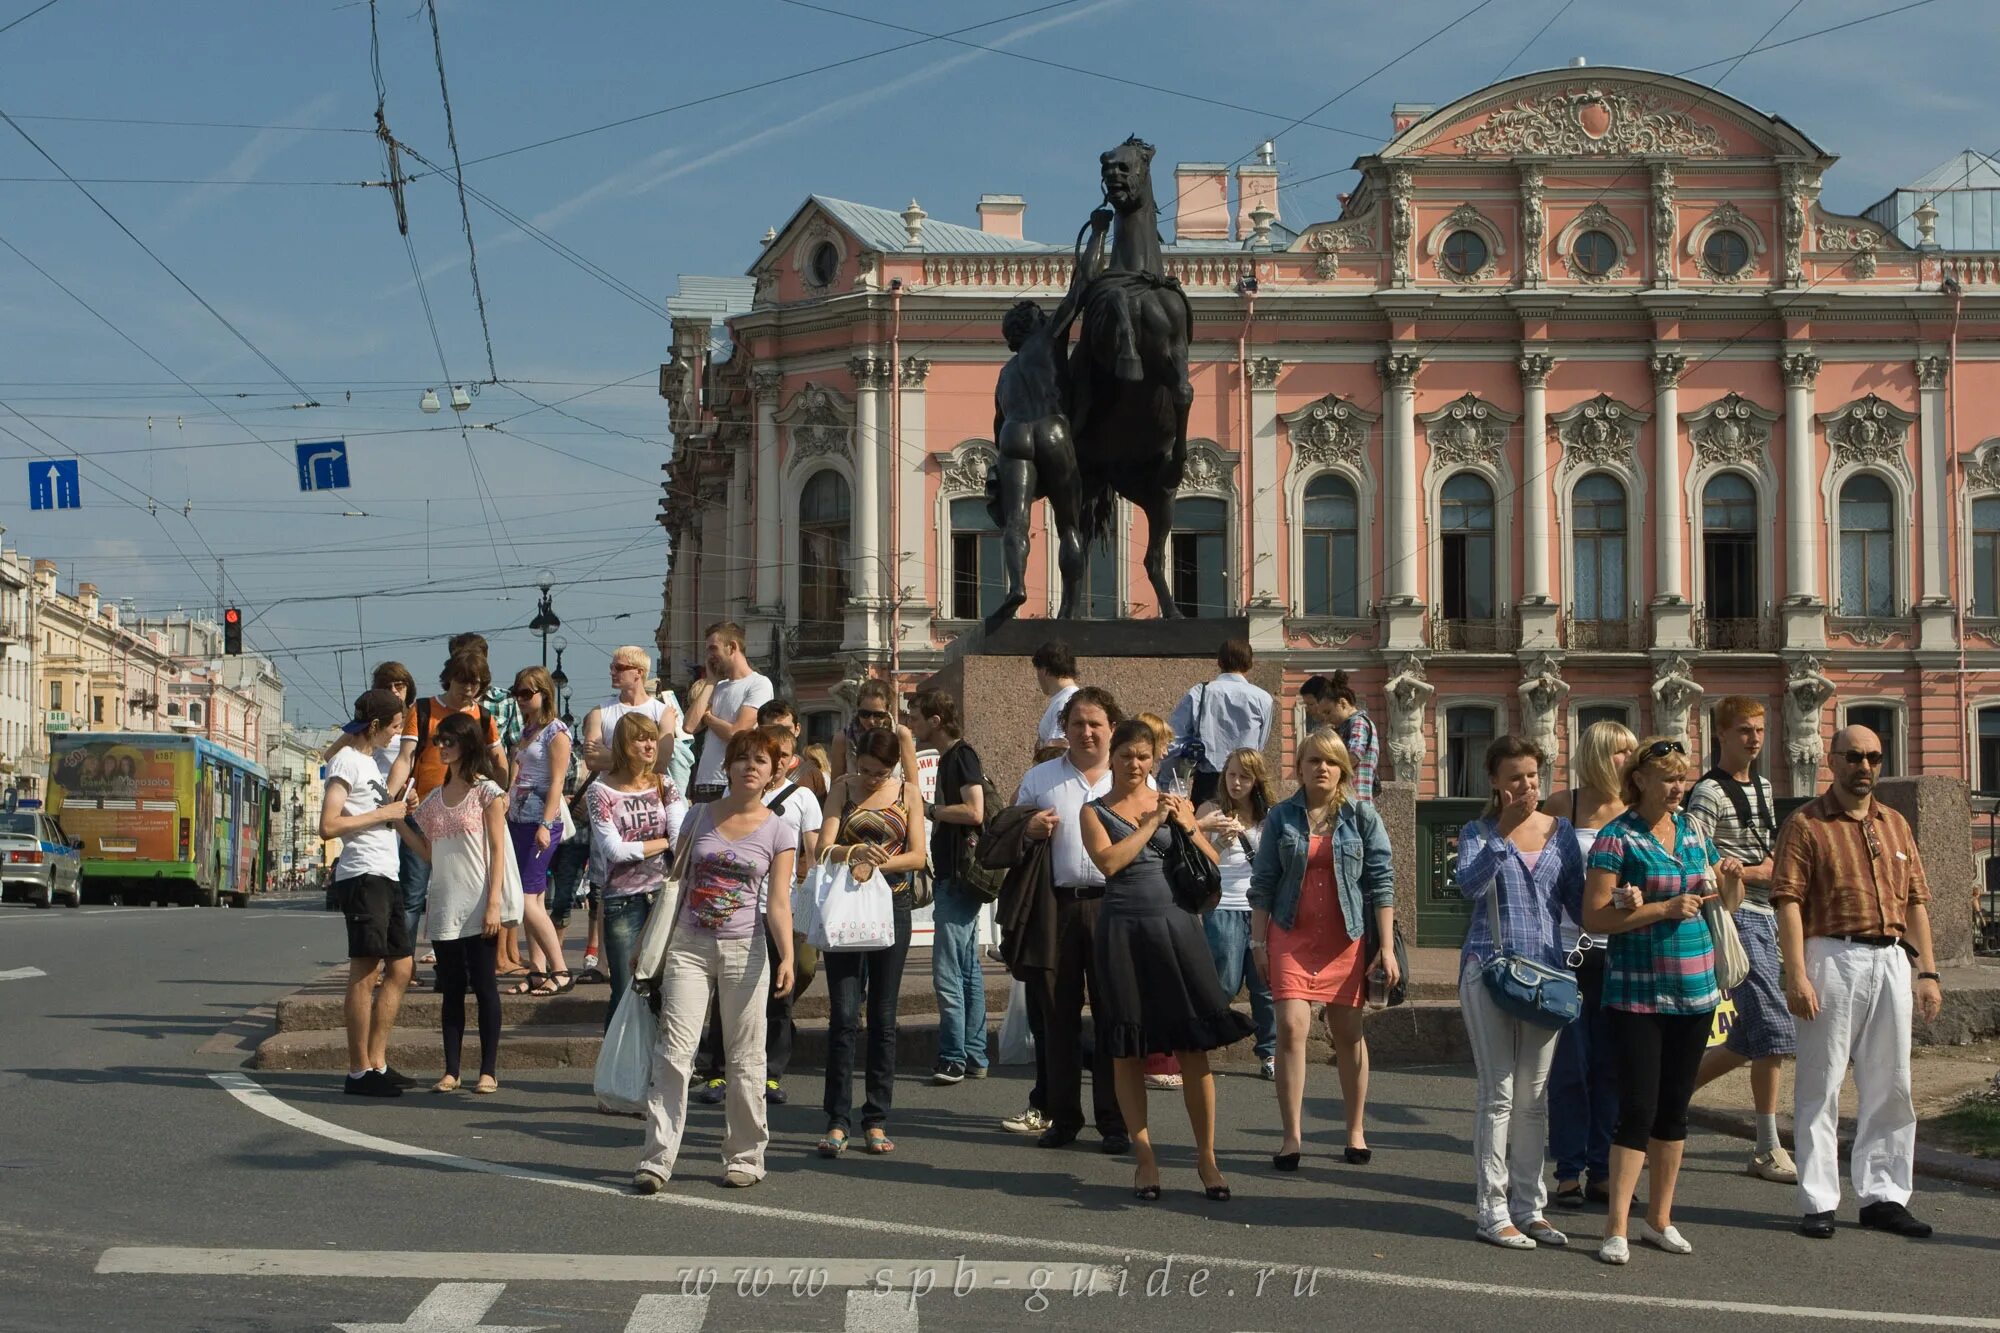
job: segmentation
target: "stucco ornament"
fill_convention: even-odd
[[[1411,279],[1411,263],[1410,254],[1414,224],[1413,177],[1409,167],[1393,167],[1390,175],[1391,201],[1390,241],[1391,245],[1392,277],[1395,286],[1409,286]]]
[[[1427,706],[1437,689],[1428,680],[1422,659],[1411,653],[1399,661],[1396,674],[1385,683],[1390,703],[1390,731],[1389,750],[1395,776],[1399,781],[1415,782],[1419,780],[1426,752],[1424,729]]]
[[[1655,701],[1655,727],[1658,734],[1685,739],[1688,735],[1688,717],[1692,708],[1706,691],[1695,679],[1688,658],[1680,654],[1671,654],[1656,665],[1652,691]]]
[[[1820,415],[1832,453],[1832,466],[1887,464],[1907,473],[1904,445],[1908,427],[1916,421],[1915,415],[1902,410],[1871,393],[1835,411]]]
[[[1962,455],[1963,476],[1967,491],[2000,491],[2000,437],[1982,443],[1972,452]]]
[[[1511,426],[1519,420],[1519,416],[1484,402],[1471,392],[1442,408],[1422,417],[1433,456],[1437,462],[1450,465],[1479,464],[1498,466]]]
[[[1689,157],[1720,157],[1724,149],[1717,128],[1702,124],[1661,97],[1593,86],[1553,92],[1518,102],[1493,114],[1484,125],[1460,140],[1467,155],[1605,156],[1635,154],[1667,154]]]
[[[1227,474],[1233,466],[1234,459],[1224,454],[1218,447],[1205,441],[1190,443],[1183,472],[1182,489],[1200,492],[1224,492],[1227,488]]]
[[[1538,286],[1544,278],[1543,249],[1546,233],[1545,194],[1545,173],[1539,165],[1529,164],[1520,169],[1521,216],[1520,223],[1522,239],[1521,270],[1523,285]]]
[[[1630,469],[1636,467],[1635,454],[1640,429],[1652,414],[1601,394],[1550,418],[1563,448],[1562,468],[1566,472],[1589,466],[1603,466]]]
[[[1689,423],[1688,433],[1695,450],[1697,466],[1742,466],[1761,473],[1765,470],[1766,451],[1772,426],[1779,414],[1764,409],[1733,392],[1723,398],[1682,418]]]
[[[1655,286],[1674,287],[1673,249],[1676,231],[1676,177],[1671,163],[1660,162],[1652,165],[1652,258]]]
[[[1803,655],[1789,664],[1785,701],[1785,717],[1787,756],[1791,770],[1793,795],[1811,795],[1816,791],[1819,771],[1825,754],[1821,733],[1821,714],[1825,705],[1836,693],[1836,685],[1825,675],[1822,662],[1813,655]]]
[[[808,382],[792,398],[789,404],[774,417],[776,421],[788,429],[790,447],[787,465],[795,466],[816,457],[829,456],[852,461],[853,413],[842,396],[820,384]]]
[[[1339,275],[1339,254],[1369,250],[1374,247],[1374,224],[1372,211],[1360,218],[1317,228],[1308,234],[1305,247],[1317,255],[1315,270],[1320,279],[1332,279]]]
[[[968,441],[943,460],[940,477],[940,486],[948,494],[982,494],[986,491],[989,475],[998,457],[996,449],[984,441]]]
[[[1526,733],[1542,751],[1541,777],[1544,794],[1548,791],[1554,776],[1558,742],[1558,719],[1563,702],[1571,690],[1561,676],[1559,663],[1550,654],[1539,654],[1523,668],[1523,679],[1517,690],[1521,703]]]
[[[1369,433],[1379,416],[1336,394],[1329,394],[1282,418],[1293,446],[1293,471],[1344,463],[1360,470],[1365,467],[1365,453]]]

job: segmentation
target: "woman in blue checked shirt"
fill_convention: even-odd
[[[1559,1032],[1510,1016],[1493,1001],[1482,977],[1482,966],[1499,951],[1559,969],[1565,964],[1560,936],[1563,913],[1579,909],[1584,878],[1583,855],[1569,821],[1539,812],[1542,754],[1535,742],[1508,734],[1488,747],[1485,766],[1493,792],[1483,817],[1465,825],[1460,835],[1455,879],[1461,893],[1476,904],[1461,955],[1459,994],[1478,1076],[1474,1145],[1479,1237],[1492,1244],[1518,1250],[1567,1245],[1567,1237],[1543,1218],[1547,1189],[1543,1168],[1547,1129],[1547,1083]],[[1501,939],[1495,941],[1490,917],[1497,902]]]
[[[1639,1222],[1641,1238],[1672,1255],[1693,1251],[1672,1222],[1671,1212],[1687,1127],[1687,1108],[1721,994],[1714,973],[1714,945],[1700,909],[1717,891],[1731,911],[1743,898],[1742,864],[1731,858],[1717,860],[1713,846],[1685,816],[1680,805],[1694,778],[1684,740],[1654,736],[1640,742],[1621,774],[1622,793],[1632,808],[1601,830],[1588,859],[1583,918],[1584,929],[1611,938],[1602,1004],[1610,1014],[1619,1076],[1620,1106],[1610,1159],[1610,1198],[1605,1239],[1597,1257],[1609,1264],[1627,1263],[1629,1210],[1642,1164],[1651,1165],[1645,1218]],[[1622,907],[1613,900],[1621,886],[1640,890],[1638,906]]]

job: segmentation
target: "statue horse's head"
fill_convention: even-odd
[[[1116,148],[1100,155],[1101,179],[1106,200],[1118,214],[1127,215],[1156,206],[1150,176],[1150,166],[1155,148],[1134,135]]]

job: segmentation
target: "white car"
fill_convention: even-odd
[[[80,906],[82,854],[79,843],[64,836],[55,821],[41,810],[20,809],[0,812],[0,899],[22,899],[45,909],[61,899],[71,908]]]

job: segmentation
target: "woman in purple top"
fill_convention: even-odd
[[[556,692],[552,678],[542,667],[528,667],[516,674],[511,693],[522,719],[523,731],[510,756],[512,769],[507,820],[524,893],[523,927],[529,952],[530,974],[513,992],[553,996],[575,985],[562,952],[561,938],[549,916],[543,896],[548,886],[548,870],[560,837],[563,782],[569,767],[571,740],[569,730],[556,715]]]
[[[773,738],[754,728],[732,736],[724,755],[727,791],[714,802],[698,807],[681,832],[679,901],[659,906],[676,912],[659,982],[660,1031],[648,1104],[645,1154],[632,1179],[639,1194],[659,1193],[671,1175],[686,1125],[689,1077],[711,998],[716,1002],[727,1056],[726,1127],[722,1145],[727,1185],[750,1186],[763,1179],[768,1132],[764,1097],[766,993],[786,994],[794,980],[790,895],[798,838],[792,822],[767,808],[762,797],[780,763],[780,747]],[[768,963],[764,932],[777,949],[775,969]]]

